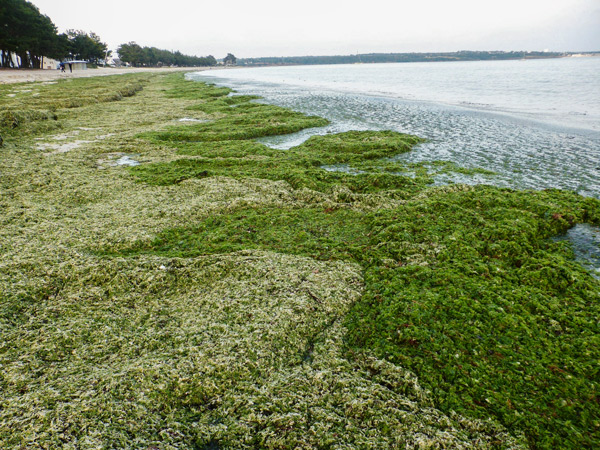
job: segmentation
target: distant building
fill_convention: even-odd
[[[111,67],[121,67],[123,64],[119,57],[108,57],[106,60],[106,64]]]
[[[56,60],[51,58],[46,57],[42,57],[41,68],[47,70],[54,70],[58,68],[59,63],[60,62]]]
[[[73,61],[65,61],[61,64],[65,66],[65,71],[69,71],[71,72],[77,70],[87,70],[87,61],[83,61],[75,60]]]

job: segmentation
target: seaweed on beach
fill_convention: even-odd
[[[117,101],[134,95],[141,90],[146,81],[145,77],[122,75],[117,77],[113,76],[99,82],[97,78],[79,78],[59,81],[54,83],[36,83],[16,84],[0,86],[0,96],[2,108],[0,112],[0,130],[4,129],[8,133],[15,132],[17,128],[19,134],[40,132],[47,131],[58,126],[57,115],[61,110],[82,107],[90,104]],[[39,123],[48,120],[53,121],[49,123]]]
[[[145,85],[143,90],[118,102],[88,102],[77,109],[58,109],[56,122],[64,133],[78,133],[84,144],[64,153],[43,152],[35,147],[51,138],[32,127],[18,141],[9,136],[0,165],[0,409],[0,448],[85,448],[591,448],[600,445],[598,386],[600,284],[576,261],[566,243],[550,239],[581,223],[600,224],[600,201],[563,191],[518,191],[487,186],[432,186],[431,171],[478,171],[435,161],[410,167],[392,159],[423,140],[394,132],[353,132],[315,137],[290,150],[275,150],[253,140],[257,136],[316,126],[327,121],[232,95],[231,90],[185,80],[182,75],[136,75],[122,80]],[[127,169],[97,163],[131,153],[143,164]],[[114,89],[114,78],[95,78],[77,88]],[[67,83],[47,86],[45,102],[60,101]],[[343,164],[355,172],[328,172],[322,166]],[[189,116],[205,123],[178,122]],[[400,174],[412,168],[415,177]]]
[[[406,204],[348,218],[344,209],[242,210],[190,227],[167,230],[145,246],[146,252],[181,256],[220,253],[247,248],[258,248],[328,260],[342,259],[362,264],[365,271],[365,292],[346,320],[348,349],[366,348],[417,373],[436,396],[437,404],[447,411],[461,411],[484,419],[492,414],[510,429],[524,430],[533,448],[592,442],[595,404],[587,400],[596,396],[591,351],[582,351],[581,335],[589,347],[597,339],[598,285],[561,247],[548,241],[579,222],[598,222],[599,201],[557,191],[524,193],[488,187],[463,190],[427,189],[428,178],[409,179],[399,176],[368,173],[347,174],[322,172],[322,164],[347,164],[361,168],[370,162],[371,169],[386,169],[386,159],[409,149],[421,140],[391,132],[352,132],[314,137],[299,146],[276,154],[262,147],[253,154],[263,158],[199,158],[131,169],[141,180],[150,181],[173,172],[194,176],[192,166],[203,170],[202,175],[251,176],[288,182],[295,189],[313,189],[326,193],[345,186],[349,194],[340,200],[350,208],[361,202],[359,194],[374,192],[405,200]],[[492,174],[482,169],[462,169],[446,162],[430,162],[439,171]],[[580,423],[578,432],[568,429],[571,423]],[[196,145],[194,155],[203,156],[201,145]]]
[[[364,212],[351,208],[241,209],[188,226],[166,230],[149,242],[136,244],[119,254],[148,254],[184,257],[227,253],[251,248],[307,256],[322,261],[341,260],[360,264],[364,268],[365,290],[344,320],[348,331],[346,342],[349,358],[357,350],[370,349],[383,358],[413,371],[430,390],[442,411],[454,411],[484,419],[492,415],[511,430],[524,430],[533,448],[552,448],[558,444],[574,446],[592,444],[596,403],[588,401],[596,395],[594,355],[598,336],[596,319],[600,313],[598,283],[572,259],[564,247],[547,239],[598,212],[598,201],[580,201],[574,196],[557,192],[542,194],[502,191],[502,202],[495,188],[481,188],[465,191],[445,192],[441,202],[438,195],[411,201],[393,209]]]

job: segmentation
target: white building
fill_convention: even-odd
[[[58,67],[59,61],[56,60],[51,58],[46,57],[42,57],[41,67],[42,69],[51,70],[56,70]]]

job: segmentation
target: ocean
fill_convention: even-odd
[[[600,197],[600,57],[577,57],[555,59],[498,61],[369,64],[248,68],[189,74],[189,78],[231,87],[241,94],[257,94],[267,102],[329,119],[331,126],[305,130],[296,134],[262,139],[264,143],[275,148],[286,149],[301,143],[312,135],[353,130],[390,130],[417,135],[428,140],[410,153],[399,155],[398,160],[410,162],[446,160],[468,168],[484,168],[496,175],[444,175],[435,179],[437,184],[457,183],[486,184],[519,189],[539,189],[556,188],[574,191],[584,196]],[[596,271],[600,271],[600,229],[580,224],[565,237],[572,241],[577,257]]]

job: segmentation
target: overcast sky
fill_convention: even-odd
[[[143,46],[154,46],[200,56],[211,54],[220,59],[230,52],[240,57],[318,55],[348,54],[378,52],[417,52],[471,50],[528,50],[583,51],[600,50],[600,0],[343,0],[306,0],[296,1],[274,0],[162,0],[30,0],[58,26],[60,32],[72,28],[95,32],[114,50],[122,43],[134,41]]]

